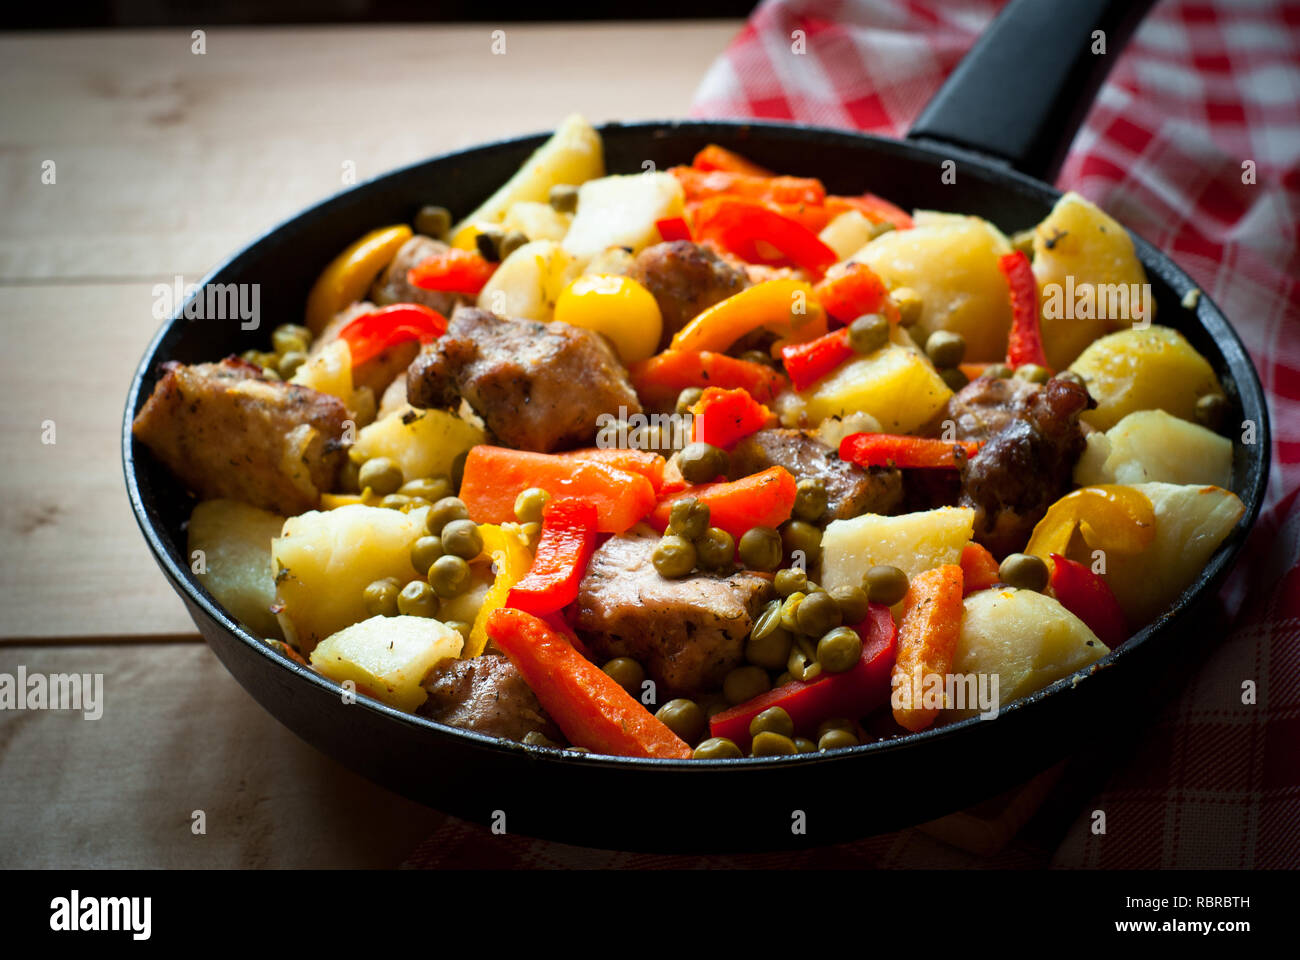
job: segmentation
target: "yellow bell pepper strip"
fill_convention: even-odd
[[[766,328],[783,337],[781,344],[815,339],[827,332],[825,312],[814,296],[812,285],[789,277],[758,283],[720,302],[700,313],[673,337],[671,349],[681,351],[699,351],[724,352],[742,337],[759,328]]]
[[[1155,518],[1153,505],[1147,496],[1135,488],[1119,485],[1100,485],[1078,489],[1056,501],[1035,527],[1025,551],[1047,561],[1053,553],[1065,555],[1077,527],[1089,548],[1125,554],[1137,554],[1149,547],[1155,535]]]
[[[483,539],[485,553],[492,557],[496,577],[484,598],[461,655],[463,660],[483,654],[488,638],[487,621],[493,611],[504,606],[510,591],[528,571],[532,561],[532,556],[518,535],[495,524],[481,524],[478,528]]]
[[[392,261],[398,251],[412,235],[412,229],[405,225],[395,225],[374,230],[357,240],[336,257],[319,276],[308,296],[306,308],[306,324],[313,334],[319,334],[340,310],[361,299],[380,272]]]

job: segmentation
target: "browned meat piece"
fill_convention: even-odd
[[[643,250],[635,259],[628,275],[647,288],[659,305],[663,320],[663,331],[659,348],[666,348],[673,335],[702,311],[750,286],[745,273],[719,258],[711,249],[686,241],[673,241],[658,244]]]
[[[1009,419],[962,468],[960,505],[976,508],[975,538],[999,557],[1024,548],[1035,524],[1041,519],[1050,505],[1071,488],[1073,467],[1086,446],[1077,415],[1094,404],[1083,385],[1052,378],[1041,389],[1021,391],[1009,410]]]
[[[418,710],[421,714],[438,722],[475,731],[488,736],[520,740],[529,732],[538,731],[553,740],[562,740],[560,733],[512,662],[501,654],[487,654],[466,660],[453,659],[440,664],[423,683],[430,696]]]
[[[936,427],[947,419],[955,423],[955,436],[945,434],[945,438],[966,442],[984,442],[1010,424],[1016,417],[1016,405],[1022,398],[1039,390],[1040,385],[1016,378],[994,378],[985,376],[975,379],[950,398],[945,410],[934,422]]]
[[[346,455],[342,439],[347,412],[339,399],[295,384],[261,379],[259,368],[231,356],[219,364],[181,365],[175,362],[164,365],[165,372],[133,423],[133,433],[199,498],[232,498],[287,516],[317,507],[320,492],[331,489]]]
[[[447,244],[427,236],[415,234],[398,251],[393,260],[377,279],[371,289],[370,295],[375,304],[382,306],[397,303],[414,303],[421,304],[448,316],[463,299],[456,294],[440,291],[425,290],[409,283],[407,279],[408,271],[424,259],[448,249]]]
[[[731,480],[747,476],[775,465],[783,466],[799,481],[806,479],[821,479],[828,496],[827,519],[847,519],[865,513],[888,513],[897,506],[903,495],[900,470],[876,466],[867,470],[838,458],[836,451],[805,431],[782,428],[770,428],[758,431],[738,443],[730,452]]]
[[[601,415],[639,414],[642,408],[625,372],[606,340],[597,333],[556,322],[546,324],[523,320],[500,320],[488,311],[462,307],[454,313],[448,332],[421,352],[408,371],[408,401],[416,407],[454,407],[463,397],[502,443],[515,448],[543,452],[587,444],[593,441]]]
[[[654,568],[651,557],[659,537],[632,533],[612,537],[595,551],[581,584],[576,605],[576,627],[588,640],[593,653],[603,660],[626,655],[639,661],[659,687],[659,701],[676,694],[695,694],[719,688],[725,675],[742,662],[743,646],[759,608],[774,594],[770,579],[750,572],[739,572],[726,577],[698,574],[679,580],[665,580]]]

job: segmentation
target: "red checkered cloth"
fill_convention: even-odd
[[[1151,11],[1113,69],[1071,150],[1056,185],[1082,193],[1175,259],[1232,319],[1255,361],[1270,403],[1273,429],[1273,469],[1268,502],[1241,562],[1223,596],[1236,625],[1151,727],[1143,731],[1098,795],[1074,797],[1077,819],[1054,849],[1019,838],[988,859],[956,850],[915,829],[805,853],[703,858],[624,854],[501,836],[451,818],[409,858],[412,866],[571,867],[1034,867],[1296,867],[1300,860],[1300,421],[1300,5],[1240,0],[1211,3],[1166,0]],[[775,119],[901,136],[1002,4],[988,0],[771,0],[761,5],[702,82],[693,112],[697,116]],[[1093,834],[1094,810],[1106,812],[1106,834]],[[1257,703],[1241,703],[1245,680],[1256,684]],[[1242,182],[1247,160],[1254,166],[1254,183]],[[888,183],[870,186],[888,198]]]

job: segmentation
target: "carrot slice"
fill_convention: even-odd
[[[650,482],[657,494],[663,485],[666,461],[663,456],[648,450],[593,447],[570,451],[559,454],[561,458],[603,463],[614,468],[643,476]]]
[[[590,503],[596,508],[598,516],[597,528],[600,532],[617,533],[627,530],[654,508],[656,497],[652,482],[644,476],[613,467],[605,463],[478,444],[467,455],[460,495],[472,518],[478,523],[498,523],[514,521],[514,502],[519,493],[531,487],[543,488],[553,498],[574,498]]]
[[[709,144],[695,155],[692,165],[695,169],[704,171],[719,170],[747,174],[752,176],[767,177],[773,176],[773,172],[750,161],[739,154],[715,144]]]
[[[898,724],[913,733],[932,725],[939,712],[939,707],[924,705],[924,694],[930,677],[935,674],[942,680],[949,674],[959,637],[963,610],[963,571],[959,565],[943,565],[913,576],[903,603],[903,612],[899,628],[898,655],[891,679],[893,691],[891,700],[894,718]]]
[[[960,565],[963,571],[964,593],[968,594],[991,587],[999,583],[999,564],[989,550],[979,543],[971,542],[964,547],[960,559]]]
[[[690,486],[661,500],[647,519],[659,532],[667,528],[673,503],[685,497],[695,497],[710,508],[710,524],[728,532],[738,541],[745,532],[755,526],[776,527],[790,518],[798,486],[792,475],[782,467],[774,466],[763,471],[732,482],[720,482]]]
[[[782,375],[765,364],[735,358],[722,353],[704,350],[675,350],[671,349],[631,365],[628,376],[644,405],[652,409],[665,409],[673,407],[680,392],[690,387],[741,388],[747,390],[757,402],[767,404],[787,385]]]
[[[685,759],[691,757],[691,748],[601,669],[583,657],[564,636],[541,619],[519,610],[504,608],[494,611],[487,622],[488,635],[513,663],[545,709],[572,744],[600,753],[617,756]]]

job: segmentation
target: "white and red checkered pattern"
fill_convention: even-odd
[[[1173,257],[1232,319],[1256,364],[1269,399],[1274,436],[1270,499],[1225,598],[1237,624],[1157,721],[1115,752],[1124,758],[1098,795],[1073,798],[1080,817],[1055,848],[1017,840],[994,858],[974,858],[912,829],[809,853],[713,858],[665,857],[589,850],[520,838],[490,837],[480,828],[451,819],[411,856],[411,865],[516,867],[1037,867],[1294,867],[1300,864],[1300,339],[1300,5],[1265,0],[1165,1],[1153,8],[1116,64],[1063,167],[1057,186],[1077,190]],[[901,136],[1002,4],[996,0],[769,0],[761,5],[700,85],[694,115],[775,119]],[[1257,684],[1257,704],[1241,704],[1244,679]],[[1092,833],[1093,810],[1106,811],[1106,834]],[[1255,183],[1242,183],[1245,162],[1254,163]],[[803,53],[794,53],[795,31],[802,31]],[[888,198],[888,183],[869,187]]]

